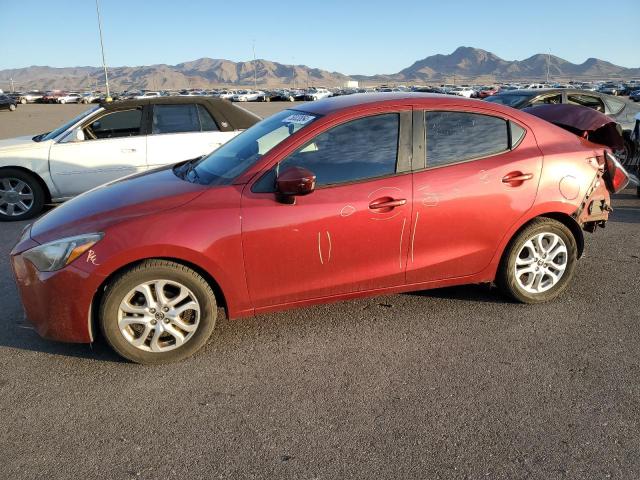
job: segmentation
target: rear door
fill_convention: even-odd
[[[62,196],[73,196],[102,184],[130,174],[145,170],[147,166],[146,161],[146,138],[142,133],[143,107],[115,110],[109,109],[90,119],[82,128],[85,137],[85,141],[72,141],[72,133],[58,143],[53,144],[50,150],[49,166],[53,181]]]
[[[407,283],[418,283],[470,275],[481,272],[491,261],[501,240],[512,225],[519,220],[532,205],[535,199],[542,165],[542,157],[532,133],[525,126],[489,113],[457,111],[430,111],[416,114],[413,125],[422,125],[422,129],[416,128],[416,152],[427,152],[413,155],[418,170],[414,172],[412,233],[407,271]]]
[[[150,168],[196,158],[209,153],[214,150],[234,136],[238,132],[221,132],[218,126],[206,108],[199,104],[157,104],[152,106],[152,114],[151,131],[147,141],[147,160]]]

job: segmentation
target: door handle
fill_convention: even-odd
[[[502,183],[521,183],[528,180],[531,180],[534,176],[533,174],[529,173],[524,174],[520,172],[514,172],[509,174],[502,178]]]
[[[136,149],[134,148],[122,148],[121,151],[123,153],[132,153],[136,152]]]
[[[408,201],[405,199],[390,199],[384,198],[375,200],[369,204],[369,209],[391,209],[405,205]]]

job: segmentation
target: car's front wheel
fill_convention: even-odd
[[[16,110],[16,105],[12,104],[9,105],[9,110],[13,112],[14,111]]]
[[[157,364],[181,360],[192,355],[205,344],[214,330],[217,314],[217,307],[214,293],[205,279],[195,271],[178,263],[161,260],[147,260],[119,275],[107,288],[101,304],[99,319],[102,332],[107,341],[118,354],[134,362],[145,364]]]
[[[516,235],[512,240],[504,253],[496,280],[503,292],[518,301],[529,304],[546,302],[560,295],[569,285],[573,276],[578,256],[578,248],[572,232],[562,223],[549,218],[539,218],[534,220]]]
[[[0,169],[0,221],[17,221],[30,219],[37,215],[42,211],[45,201],[45,193],[40,183],[32,174],[18,169],[10,168]]]
[[[24,98],[23,97],[20,101],[20,103],[24,105],[25,104],[27,104],[27,100]]]

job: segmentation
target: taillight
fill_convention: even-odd
[[[617,193],[624,189],[629,182],[629,175],[618,159],[614,155],[607,151],[605,151],[605,172],[603,177],[608,190],[612,193]]]

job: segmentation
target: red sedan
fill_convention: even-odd
[[[605,148],[524,112],[499,105],[448,96],[416,94],[362,94],[328,99],[280,112],[259,123],[208,156],[126,178],[92,190],[51,211],[26,230],[12,252],[12,264],[26,312],[41,336],[61,341],[92,342],[99,330],[119,354],[135,362],[158,363],[185,358],[203,346],[214,330],[218,305],[232,318],[350,298],[471,283],[496,282],[511,297],[525,303],[545,302],[567,289],[584,248],[583,230],[592,231],[606,222],[610,208],[610,192],[623,188],[627,175]]]

